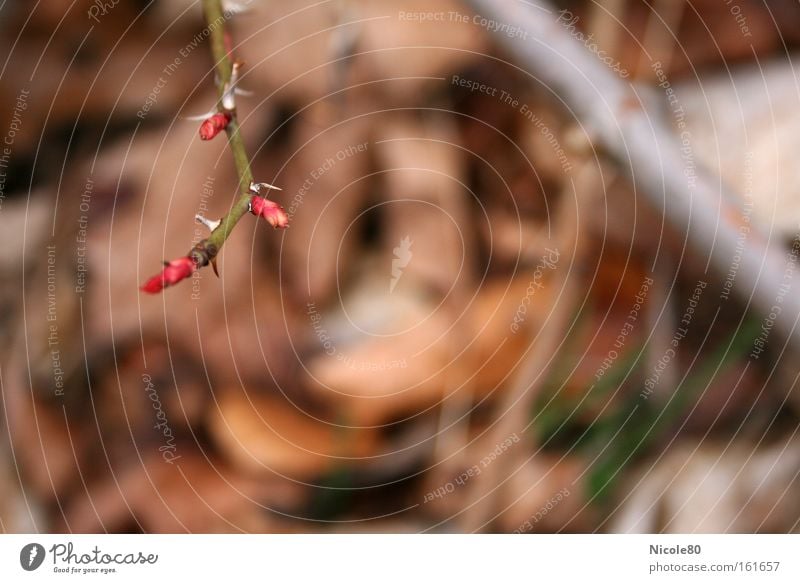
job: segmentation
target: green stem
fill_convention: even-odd
[[[221,220],[220,224],[208,237],[193,248],[189,255],[194,258],[199,266],[207,265],[218,253],[220,249],[241,217],[249,211],[249,203],[252,195],[249,189],[253,179],[250,163],[241,134],[236,112],[231,111],[232,118],[226,129],[229,145],[233,154],[235,166],[239,180],[239,197],[229,211]],[[210,41],[212,56],[215,62],[220,98],[224,92],[225,86],[230,82],[233,70],[233,64],[228,53],[225,38],[225,26],[226,16],[223,12],[221,0],[203,0],[203,8],[206,25],[210,31]]]

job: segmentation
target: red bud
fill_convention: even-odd
[[[196,263],[188,256],[170,262],[165,266],[162,272],[158,275],[151,277],[140,289],[147,293],[157,293],[166,287],[173,285],[190,276],[196,268]]]
[[[284,228],[288,227],[289,221],[289,217],[282,207],[273,201],[264,198],[260,196],[252,196],[250,206],[250,212],[256,216],[263,217],[269,224],[275,228]]]
[[[210,140],[224,130],[230,122],[232,117],[230,113],[217,113],[202,122],[199,133],[202,140]]]

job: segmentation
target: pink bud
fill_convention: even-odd
[[[167,263],[162,272],[158,275],[151,277],[140,289],[145,292],[150,293],[157,293],[166,287],[173,285],[190,276],[196,270],[196,263],[188,256]]]
[[[282,207],[273,201],[255,195],[251,197],[250,208],[250,212],[256,216],[262,217],[271,225],[275,228],[284,228],[288,227],[289,221],[289,217]]]
[[[204,120],[199,129],[199,133],[202,140],[210,140],[224,130],[230,122],[232,118],[230,113],[224,112],[226,113],[217,113]]]

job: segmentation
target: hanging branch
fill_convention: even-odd
[[[203,0],[203,11],[207,29],[210,33],[210,47],[215,66],[219,99],[216,111],[201,124],[199,132],[201,140],[210,140],[224,130],[227,136],[239,180],[237,189],[240,194],[228,213],[217,221],[210,221],[198,215],[196,219],[210,229],[210,235],[195,245],[186,256],[167,263],[161,273],[149,279],[141,288],[144,292],[155,293],[188,277],[196,270],[211,263],[216,272],[216,258],[221,248],[240,219],[248,212],[263,218],[276,229],[288,227],[288,217],[283,208],[262,196],[266,190],[281,190],[267,183],[255,183],[248,155],[242,138],[237,116],[235,100],[240,71],[242,64],[232,58],[230,37],[226,27],[226,20],[232,11],[223,11],[222,0]]]
[[[637,196],[643,197],[653,209],[662,209],[669,224],[687,237],[687,252],[719,274],[729,274],[737,256],[741,256],[732,289],[742,300],[763,314],[773,313],[778,302],[781,315],[774,324],[794,342],[800,345],[800,327],[796,326],[800,311],[800,294],[781,293],[791,278],[797,258],[797,247],[787,254],[757,232],[752,223],[745,246],[737,249],[743,213],[736,199],[716,176],[698,167],[691,181],[686,176],[687,161],[682,154],[682,145],[659,111],[651,110],[640,94],[643,89],[617,76],[559,23],[560,13],[545,0],[532,0],[499,2],[495,0],[467,0],[480,15],[504,23],[513,23],[528,33],[525,40],[498,34],[498,39],[523,68],[562,99],[583,126],[590,132],[593,143],[600,145],[632,179]]]

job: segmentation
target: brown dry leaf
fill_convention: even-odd
[[[369,455],[375,451],[375,435],[373,431],[359,430],[357,437],[350,438],[347,431],[339,429],[330,424],[315,420],[284,399],[252,392],[246,393],[240,390],[229,390],[222,393],[218,400],[218,405],[209,415],[209,428],[214,440],[236,466],[250,473],[273,473],[299,480],[309,479],[323,475],[346,457],[359,457]]]
[[[498,396],[522,361],[539,329],[552,310],[553,295],[559,292],[550,285],[552,270],[546,269],[535,276],[536,270],[521,269],[521,274],[509,281],[504,281],[502,277],[493,279],[480,287],[474,303],[467,313],[474,336],[466,364],[470,375],[475,374],[474,383],[478,396]]]
[[[287,525],[279,523],[269,512],[270,505],[297,503],[299,491],[292,485],[284,481],[245,478],[232,472],[217,460],[211,459],[197,453],[181,451],[181,458],[173,464],[166,463],[158,453],[144,457],[142,465],[135,462],[123,468],[114,479],[108,478],[100,482],[90,483],[89,494],[83,493],[71,501],[60,529],[68,528],[73,532],[116,532],[141,529],[146,532],[165,533],[198,532],[273,532],[287,530]]]
[[[442,397],[449,364],[456,355],[450,343],[451,326],[442,309],[430,304],[407,287],[398,287],[392,295],[388,293],[388,278],[375,276],[372,280],[365,280],[343,300],[344,311],[317,311],[313,325],[329,334],[330,341],[322,344],[320,354],[307,362],[310,389],[336,411],[346,411],[348,422],[358,425],[378,424],[436,404]]]
[[[489,394],[501,387],[551,308],[553,290],[548,287],[550,268],[534,278],[544,286],[528,294],[534,270],[510,281],[490,280],[479,288],[476,296],[468,298],[464,313],[449,313],[445,304],[433,306],[406,277],[406,271],[391,293],[386,278],[378,275],[380,263],[372,262],[364,269],[371,276],[364,276],[356,289],[342,299],[342,310],[317,310],[311,315],[313,331],[325,333],[325,337],[315,339],[321,354],[309,362],[313,390],[324,398],[351,412],[354,417],[364,423],[384,421],[439,402],[447,385],[458,385],[469,377],[480,395]],[[468,331],[466,338],[452,326],[456,318],[461,319],[460,330]],[[521,315],[517,327],[511,328],[519,311]],[[528,305],[523,302],[529,294],[531,301]],[[417,283],[424,281],[418,273]]]

